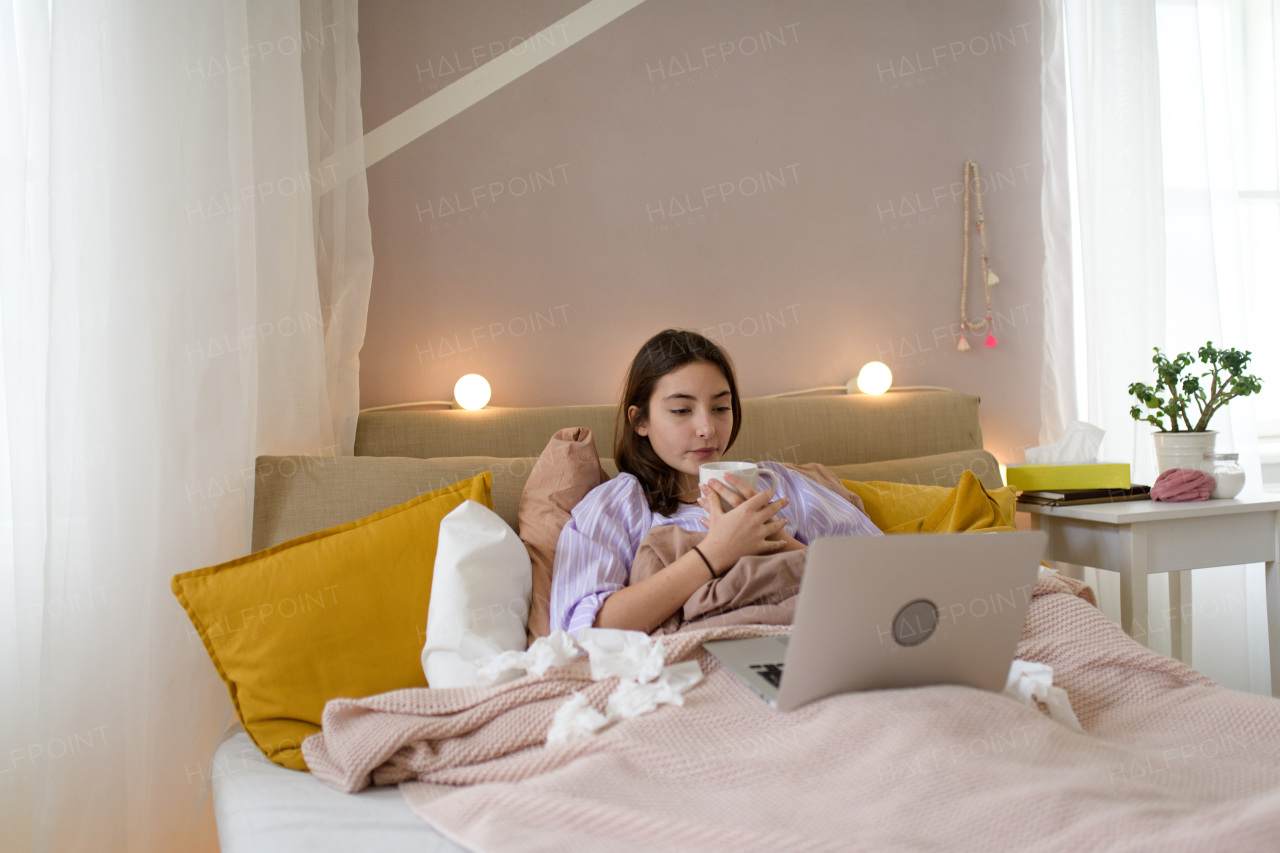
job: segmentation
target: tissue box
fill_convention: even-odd
[[[1087,464],[1035,464],[1009,465],[1006,469],[1006,484],[1023,490],[1127,489],[1131,487],[1129,463],[1091,463]]]

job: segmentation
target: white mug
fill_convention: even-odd
[[[719,480],[736,493],[732,485],[723,479],[725,474],[731,473],[745,482],[754,490],[760,476],[768,476],[773,478],[775,483],[771,486],[776,492],[776,477],[774,471],[759,467],[754,462],[734,461],[721,461],[701,465],[699,469],[699,479],[700,485],[707,484],[711,479]]]

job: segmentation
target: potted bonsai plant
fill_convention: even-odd
[[[1172,468],[1198,468],[1205,453],[1212,453],[1217,432],[1207,428],[1214,414],[1233,399],[1257,393],[1261,390],[1262,379],[1246,373],[1252,352],[1233,349],[1216,349],[1210,341],[1197,351],[1199,362],[1206,370],[1198,374],[1193,367],[1196,363],[1189,353],[1181,353],[1171,360],[1155,347],[1152,361],[1156,368],[1157,382],[1152,386],[1139,382],[1130,385],[1128,391],[1138,402],[1129,410],[1134,420],[1145,420],[1156,427],[1153,437],[1160,472]]]

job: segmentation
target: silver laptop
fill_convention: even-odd
[[[851,691],[947,684],[967,685],[998,692],[1004,689],[1048,538],[1043,531],[982,534],[934,534],[820,538],[810,545],[790,637],[767,637],[705,642],[704,647],[774,707],[787,712],[825,696]]]

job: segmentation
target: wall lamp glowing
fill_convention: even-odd
[[[893,377],[890,368],[880,361],[873,361],[864,365],[861,369],[856,380],[857,387],[862,393],[870,395],[879,395],[888,391],[892,384]]]
[[[491,388],[485,377],[473,373],[462,376],[455,385],[454,392],[454,400],[457,406],[469,410],[478,410],[484,407],[489,401],[491,397]]]
[[[489,402],[491,395],[491,388],[486,379],[478,374],[468,374],[461,377],[455,385],[453,401],[427,400],[386,405],[360,409],[361,414],[366,413],[432,406],[477,410],[482,408]]]

